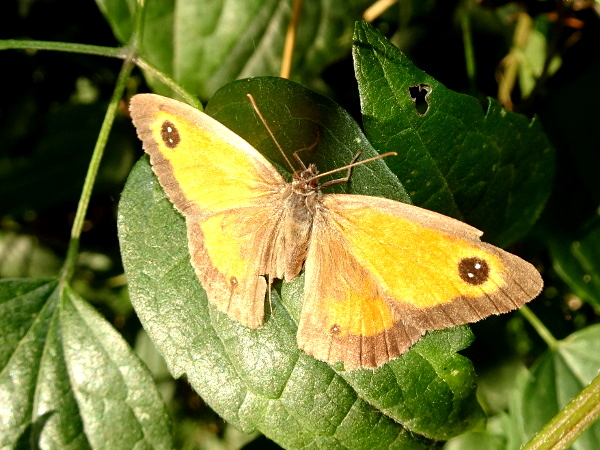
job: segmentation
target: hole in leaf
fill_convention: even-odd
[[[420,84],[413,86],[409,87],[409,93],[411,100],[415,105],[416,110],[419,115],[424,116],[427,112],[429,108],[429,95],[431,91],[431,87],[426,84]]]

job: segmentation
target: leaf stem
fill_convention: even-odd
[[[558,342],[551,333],[548,329],[531,310],[528,306],[525,305],[519,308],[520,312],[533,327],[537,332],[539,336],[543,339],[551,350],[557,349]]]
[[[16,49],[33,50],[42,50],[57,51],[86,54],[118,58],[123,59],[127,58],[128,54],[128,47],[118,48],[73,43],[61,42],[26,40],[0,40],[0,50]]]
[[[13,49],[62,51],[66,52],[79,53],[124,59],[118,78],[101,127],[87,172],[71,232],[71,236],[60,278],[63,287],[69,281],[73,274],[79,250],[80,238],[84,223],[86,214],[94,184],[108,139],[109,134],[115,119],[119,103],[123,95],[131,73],[136,64],[158,78],[189,102],[198,107],[202,107],[197,98],[191,95],[169,78],[137,55],[138,46],[142,36],[143,28],[144,0],[137,0],[136,15],[134,19],[134,28],[128,47],[116,48],[73,43],[25,40],[0,40],[0,50]]]
[[[585,388],[574,398],[529,441],[523,448],[523,450],[529,450],[567,448],[588,428],[600,417],[600,375],[599,373],[589,385]]]
[[[73,274],[79,248],[81,234],[93,187],[112,125],[114,121],[119,103],[123,96],[128,80],[137,60],[137,47],[143,32],[144,0],[137,0],[137,6],[134,19],[134,27],[129,44],[125,49],[125,60],[122,66],[97,139],[83,187],[71,232],[71,237],[61,275],[61,285],[65,286]]]
[[[141,57],[137,57],[136,60],[137,65],[142,69],[148,71],[149,73],[157,78],[185,100],[189,104],[199,109],[204,109],[198,98],[188,92],[168,76]]]

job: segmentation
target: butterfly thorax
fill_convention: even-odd
[[[281,230],[277,237],[278,244],[274,246],[275,252],[275,263],[277,278],[284,278],[289,281],[297,276],[301,269],[306,256],[312,230],[313,219],[320,196],[319,184],[315,176],[318,172],[315,166],[311,164],[306,168],[295,172],[290,187],[285,196]]]

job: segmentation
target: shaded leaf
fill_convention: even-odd
[[[279,74],[286,33],[290,18],[291,9],[289,0],[236,0],[232,1],[196,0],[158,0],[146,3],[143,40],[139,53],[163,72],[170,75],[187,90],[207,99],[221,86],[238,78]],[[314,83],[315,79],[327,65],[340,58],[350,50],[353,23],[371,2],[366,0],[324,0],[315,2],[304,2],[298,27],[292,71],[293,77],[306,83]],[[121,43],[128,43],[131,32],[135,1],[97,0],[98,5]],[[150,80],[156,91],[167,95],[167,91],[155,81]]]
[[[39,240],[33,236],[22,234],[12,231],[0,231],[0,278],[9,278],[30,276],[31,277],[47,277],[57,273],[60,269],[61,265],[61,261],[51,250],[40,244]]]
[[[175,2],[171,0],[154,0],[144,3],[144,25],[142,41],[139,45],[140,54],[163,72],[169,74],[173,74],[173,60],[174,12]],[[116,38],[123,44],[128,44],[133,30],[133,22],[138,2],[134,0],[95,0],[98,7],[111,27]]]
[[[390,160],[389,165],[405,186],[415,204],[462,220],[485,231],[486,240],[505,246],[525,234],[538,217],[548,197],[554,168],[553,150],[538,121],[502,109],[495,100],[489,99],[486,113],[475,98],[448,90],[440,83],[417,68],[395,47],[367,23],[358,22],[355,29],[354,60],[361,98],[364,129],[371,143],[379,152],[398,151],[399,157]]]
[[[555,235],[549,242],[549,247],[554,269],[562,279],[572,290],[575,295],[593,305],[596,309],[600,311],[600,225],[596,225],[583,234],[579,239],[572,241],[560,235]]]
[[[504,415],[498,415],[488,419],[485,431],[476,431],[463,434],[452,439],[446,443],[443,450],[507,450],[511,448],[507,443],[503,421]]]
[[[532,91],[537,81],[543,72],[547,50],[547,43],[553,38],[548,34],[551,34],[550,18],[545,15],[538,15],[533,21],[530,29],[527,30],[527,40],[524,48],[520,49],[520,63],[518,67],[520,92],[523,97],[527,97]],[[562,63],[561,58],[555,54],[548,68],[548,72],[546,76],[554,74],[560,67]]]
[[[524,444],[586,386],[591,382],[598,373],[600,365],[600,325],[594,325],[575,333],[558,343],[556,349],[550,349],[538,359],[529,372],[525,372],[516,392],[510,412],[518,427],[521,439],[520,443]],[[592,450],[600,447],[600,423],[597,422],[578,439],[571,447],[575,450]]]
[[[447,450],[462,449],[477,449],[481,448],[503,450],[519,450],[585,387],[597,376],[600,365],[600,325],[594,325],[576,333],[557,343],[556,348],[547,350],[529,370],[522,368],[518,374],[510,400],[509,413],[498,414],[489,420],[485,431],[467,433],[451,440],[446,446]],[[570,448],[577,450],[593,450],[599,448],[600,440],[600,423],[596,422],[580,436]]]
[[[0,401],[3,406],[0,412],[0,447],[14,447],[20,445],[33,448],[126,448],[171,447],[169,422],[165,408],[149,374],[119,334],[92,308],[67,286],[61,291],[58,280],[22,280],[0,280],[0,368]]]
[[[45,126],[40,128],[41,138],[25,157],[17,158],[7,158],[3,160],[0,175],[0,197],[3,198],[1,211],[4,215],[9,212],[26,210],[30,208],[36,210],[49,207],[65,201],[76,200],[78,191],[83,183],[86,168],[93,150],[95,135],[101,123],[99,118],[97,106],[83,105],[67,105],[44,117]],[[39,195],[49,186],[53,186],[52,195]]]
[[[18,158],[2,154],[5,148],[0,150],[0,214],[12,213],[16,214],[31,210],[38,211],[56,206],[64,202],[76,202],[94,148],[96,136],[101,124],[101,118],[104,113],[105,105],[99,103],[91,105],[71,104],[55,105],[50,112],[43,114],[42,123],[37,127],[34,139],[22,143],[21,154]],[[122,133],[122,122],[117,121],[113,129],[113,139],[109,140],[108,148],[116,148],[117,142],[119,151],[108,151],[100,170],[96,184],[98,193],[104,191],[117,192],[132,165],[133,157],[131,149]],[[52,190],[48,191],[48,186],[52,186]]]

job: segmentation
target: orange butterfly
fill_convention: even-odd
[[[132,98],[130,108],[132,118],[160,183],[175,206],[185,216],[191,262],[210,302],[233,319],[254,329],[264,323],[265,294],[273,279],[293,280],[305,268],[304,296],[297,337],[299,347],[316,358],[331,363],[342,361],[346,370],[377,367],[403,353],[427,331],[477,321],[489,315],[509,312],[536,297],[542,289],[542,279],[534,267],[520,258],[479,240],[482,232],[455,219],[407,204],[383,198],[348,194],[322,194],[313,164],[295,172],[291,184],[250,144],[211,117],[181,102],[151,94],[140,94]]]

